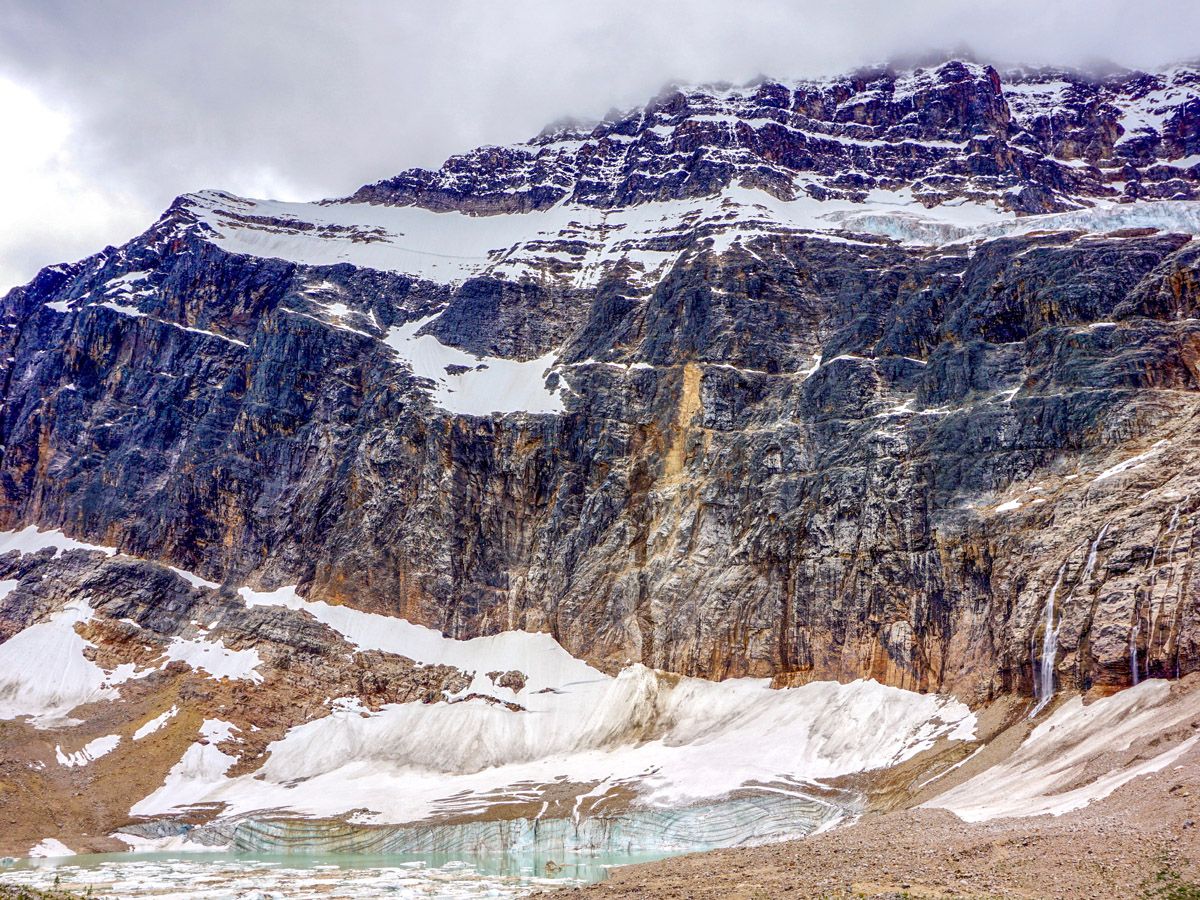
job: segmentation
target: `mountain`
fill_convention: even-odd
[[[855,810],[862,787],[836,781],[979,735],[971,710],[1082,691],[1094,696],[1196,670],[1200,629],[1192,583],[1199,397],[1200,68],[1182,65],[1157,73],[1006,72],[953,60],[935,68],[866,71],[816,82],[677,89],[591,128],[555,127],[521,146],[483,148],[316,204],[250,200],[213,190],[180,197],[144,235],[78,262],[51,267],[1,301],[0,527],[8,529],[0,569],[0,703],[16,753],[3,765],[20,790],[18,851],[45,835],[164,837],[212,818],[206,838],[255,846],[293,839],[253,814],[269,808],[340,820],[322,840],[377,847],[360,827],[435,820],[449,828],[507,804],[506,820],[577,830],[605,799],[644,830],[719,798],[732,843],[779,835],[747,823],[774,814],[801,833]],[[702,735],[763,746],[702,789],[687,780]],[[886,741],[845,754],[832,709],[863,726],[887,709]],[[552,769],[544,756],[634,747],[613,770]],[[834,781],[763,812],[761,790],[781,778]],[[351,763],[372,795],[403,783],[403,809],[346,788]],[[557,724],[497,738],[498,724],[533,712]],[[795,723],[814,743],[752,725],[754,717]],[[44,680],[30,668],[51,658],[64,675]],[[445,745],[444,734],[470,735],[468,753]],[[661,757],[633,752],[646,740],[672,749]],[[495,765],[518,767],[493,782],[477,774]]]
[[[936,68],[911,71],[869,70],[830,80],[796,84],[763,83],[751,88],[670,89],[643,108],[590,128],[552,128],[522,147],[484,148],[450,160],[438,171],[413,170],[359,190],[348,200],[480,213],[541,211],[562,203],[610,209],[643,203],[709,197],[738,184],[786,201],[802,197],[864,201],[873,190],[906,191],[926,207],[954,200],[993,201],[999,208],[1029,214],[1077,209],[1085,199],[1195,199],[1199,143],[1197,120],[1200,71],[1185,65],[1153,75],[1127,71],[1097,80],[1075,73],[1049,70],[1013,72],[1002,78],[993,68],[954,60]]]

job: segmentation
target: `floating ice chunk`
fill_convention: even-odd
[[[103,895],[133,900],[233,900],[273,900],[277,898],[384,898],[446,900],[514,900],[557,887],[570,887],[601,876],[609,865],[627,863],[631,858],[622,853],[564,859],[565,871],[554,877],[537,876],[547,856],[527,852],[507,857],[504,864],[444,862],[444,855],[430,854],[407,862],[342,859],[338,864],[317,864],[299,855],[282,864],[279,859],[217,855],[224,847],[206,845],[177,836],[149,839],[117,832],[113,835],[139,853],[122,859],[70,860],[65,865],[40,865],[5,870],[4,881],[14,895],[26,893],[19,888],[30,887],[64,895],[83,896],[99,882],[108,886]],[[170,859],[139,854],[169,851]],[[66,849],[59,843],[54,856]]]

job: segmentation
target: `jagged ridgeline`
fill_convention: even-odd
[[[773,676],[782,684],[869,676],[898,687],[949,692],[972,704],[1006,692],[1117,685],[1194,670],[1200,617],[1192,584],[1194,517],[1200,498],[1198,411],[1200,170],[1200,75],[1194,67],[1099,77],[953,63],[917,71],[867,73],[810,83],[676,90],[590,129],[554,129],[521,146],[485,148],[363,188],[347,199],[308,204],[247,200],[212,191],[182,197],[142,236],[76,263],[50,267],[3,299],[2,527],[58,527],[74,538],[186,569],[216,583],[266,590],[296,584],[304,598],[407,619],[461,640],[516,629],[548,633],[572,654],[611,674],[631,663],[702,677]],[[24,581],[0,602],[0,625],[14,633],[54,605]],[[102,599],[129,581],[63,568],[62,584]]]

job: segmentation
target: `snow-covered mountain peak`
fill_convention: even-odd
[[[784,200],[801,196],[861,202],[870,190],[910,188],[926,207],[960,199],[988,200],[1022,215],[1083,207],[1098,199],[1192,199],[1198,178],[1187,161],[1200,149],[1188,112],[1200,101],[1195,66],[1176,66],[1159,73],[1124,72],[1101,77],[1057,71],[1019,70],[1008,76],[980,63],[951,60],[939,65],[898,70],[882,66],[836,77],[787,83],[768,80],[740,87],[690,86],[668,88],[641,108],[591,126],[563,122],[524,144],[486,148],[453,157],[438,171],[415,169],[360,189],[351,199],[387,205],[413,205],[483,214],[541,209],[563,202],[611,208],[639,203],[715,195],[733,183],[752,184]]]

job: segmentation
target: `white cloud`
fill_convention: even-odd
[[[34,92],[10,81],[0,80],[0,104],[9,138],[0,142],[0,195],[3,199],[0,214],[0,293],[29,279],[41,266],[87,255],[108,243],[130,237],[144,228],[153,217],[155,211],[132,193],[106,190],[102,183],[90,183],[82,174],[72,152],[73,130],[70,115],[47,106]]]

